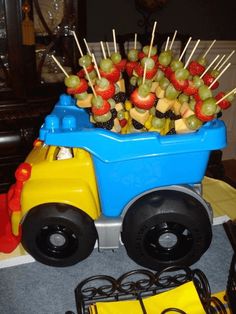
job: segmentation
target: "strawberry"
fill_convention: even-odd
[[[133,75],[133,71],[134,69],[138,63],[137,61],[128,61],[126,64],[125,69],[129,77],[131,77]]]
[[[109,113],[110,107],[110,105],[108,101],[104,100],[103,101],[103,102],[101,106],[92,105],[92,113],[95,115],[100,116],[106,114],[108,111]]]
[[[84,76],[86,75],[84,69],[81,69],[77,74],[79,77],[80,78],[86,77]],[[94,66],[92,64],[86,68],[87,72],[89,73],[93,71],[94,70]]]
[[[169,79],[170,79],[171,75],[175,72],[170,68],[172,67],[168,66],[164,69],[165,76]]]
[[[183,89],[184,94],[191,96],[192,95],[196,94],[198,91],[198,89],[194,86],[193,81],[189,80],[188,81],[188,85],[187,87]]]
[[[124,119],[119,120],[119,123],[122,128],[127,124],[127,119],[123,118]]]
[[[115,83],[119,80],[120,76],[120,70],[118,70],[118,68],[114,66],[111,70],[112,71],[108,72],[103,71],[100,67],[99,71],[101,76],[104,77],[113,83]]]
[[[181,91],[182,91],[186,88],[188,87],[188,80],[178,80],[176,77],[174,72],[173,72],[170,77],[170,80],[173,85],[174,86],[176,90]]]
[[[122,59],[120,62],[115,64],[115,65],[118,69],[119,71],[123,72],[125,70],[126,66],[127,59],[126,61],[126,59]]]
[[[88,84],[86,80],[82,78],[80,78],[80,83],[77,87],[73,88],[69,87],[67,89],[67,93],[71,95],[78,94],[85,92],[88,88]]]
[[[138,89],[135,89],[132,93],[130,97],[130,101],[137,107],[141,109],[148,110],[154,106],[156,99],[156,98],[155,94],[150,92],[147,97],[141,97],[138,92]]]
[[[153,69],[149,70],[146,71],[146,79],[151,79],[155,76],[158,69],[158,67],[156,66],[154,66]],[[139,77],[143,77],[144,72],[144,68],[141,64],[137,64],[135,68],[134,69],[134,70]]]
[[[204,122],[210,121],[210,120],[214,119],[215,115],[206,115],[202,112],[202,108],[203,102],[201,99],[200,101],[198,101],[195,105],[194,109],[196,117],[200,120]]]
[[[203,77],[203,82],[204,80],[205,85],[210,86],[211,84],[215,79],[210,73],[206,73]],[[217,80],[211,87],[212,90],[217,89],[219,87],[219,83]]]
[[[191,61],[188,67],[188,69],[191,75],[193,76],[197,75],[201,75],[204,72],[205,68],[205,67],[196,61]]]
[[[109,82],[109,86],[107,88],[103,89],[97,85],[96,84],[94,88],[96,93],[96,94],[101,96],[103,99],[108,100],[108,99],[113,97],[115,93],[115,87],[113,83]]]
[[[224,110],[229,108],[231,105],[230,101],[229,101],[226,99],[223,100],[218,103],[218,105],[219,107]],[[216,100],[218,101],[225,96],[225,93],[223,92],[219,92],[215,97]]]

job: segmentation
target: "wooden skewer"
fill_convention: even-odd
[[[209,88],[211,88],[214,84],[222,75],[229,67],[231,64],[232,63],[228,63],[228,65],[224,68],[225,69],[221,71],[221,72],[210,85]]]
[[[106,46],[108,55],[110,57],[111,56],[109,44],[110,43],[106,42]]]
[[[66,77],[69,77],[68,73],[67,73],[59,62],[55,57],[54,55],[51,55],[53,60],[54,60],[57,65],[62,71],[64,73]]]
[[[154,24],[152,34],[150,45],[148,54],[148,58],[150,58],[152,48],[155,35],[155,31],[157,23],[155,20]]]
[[[94,54],[92,54],[92,58],[94,65],[96,71],[99,79],[101,79],[101,77],[98,67]]]
[[[147,64],[145,61],[144,70],[142,83],[143,85],[145,83],[146,75],[147,68]]]
[[[200,39],[198,39],[189,57],[187,61],[186,62],[185,66],[183,67],[186,69],[195,51],[200,41]]]
[[[215,103],[218,104],[232,94],[236,93],[236,88],[235,88],[229,92],[224,96]]]
[[[100,43],[103,55],[103,58],[106,59],[106,55],[103,43],[101,40]]]
[[[202,57],[205,58],[206,56],[209,52],[213,45],[215,44],[216,40],[213,40],[213,41],[207,50]]]
[[[205,70],[201,75],[200,78],[202,78],[207,72],[219,57],[219,56],[218,54],[208,66]]]
[[[177,30],[175,30],[172,40],[170,45],[169,50],[171,50],[176,36],[177,34]]]
[[[225,57],[225,55],[223,55],[213,69],[214,70],[218,69],[217,68]]]
[[[115,53],[117,53],[117,49],[116,40],[115,29],[112,29],[113,39],[114,45],[114,49]]]
[[[164,51],[167,51],[170,38],[168,35],[166,42],[165,48]]]
[[[72,31],[73,35],[75,40],[81,56],[82,58],[83,54],[83,53],[80,45],[77,37],[75,31]]]
[[[134,48],[136,51],[137,47],[137,33],[135,33],[134,40]]]
[[[85,66],[83,66],[83,68],[86,74],[88,80],[90,84],[90,86],[92,90],[95,97],[97,98],[97,95],[92,83],[91,78],[90,80],[89,74]]]
[[[233,50],[230,54],[219,67],[218,70],[220,70],[224,65],[231,57],[235,52],[235,50]]]
[[[182,53],[179,58],[179,61],[181,61],[181,59],[182,59],[187,48],[192,38],[191,36],[188,40],[188,41],[185,46],[182,52]]]
[[[84,37],[83,40],[85,44],[87,51],[90,56],[92,55],[86,40]]]

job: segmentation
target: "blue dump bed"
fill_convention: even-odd
[[[98,129],[93,127],[89,120],[89,114],[83,109],[78,108],[72,98],[66,95],[62,95],[51,114],[46,117],[45,122],[40,131],[40,139],[49,145],[65,146],[70,147],[80,147],[90,152],[93,158],[98,187],[103,214],[107,216],[114,217],[119,216],[127,203],[132,199],[148,190],[163,186],[179,184],[191,184],[200,183],[203,179],[211,151],[224,148],[226,145],[226,129],[224,123],[217,119],[207,123],[196,132],[192,133],[162,136],[155,132],[146,132],[131,134],[117,134],[107,130]]]

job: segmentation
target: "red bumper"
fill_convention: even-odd
[[[20,242],[20,235],[16,237],[12,233],[11,223],[7,205],[7,194],[0,194],[0,252],[5,253],[10,253],[17,247]]]

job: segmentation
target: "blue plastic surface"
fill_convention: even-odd
[[[102,211],[105,216],[115,217],[120,215],[126,204],[132,199],[138,195],[146,191],[157,187],[178,184],[193,184],[201,182],[205,173],[211,150],[221,149],[226,146],[226,129],[223,121],[217,119],[207,123],[194,133],[162,136],[155,132],[146,132],[131,134],[117,134],[110,131],[93,127],[89,120],[89,113],[85,110],[77,107],[74,100],[69,95],[62,95],[51,114],[45,119],[45,123],[40,130],[40,139],[44,141],[47,145],[52,145],[83,148],[91,153],[94,163],[98,186]]]

